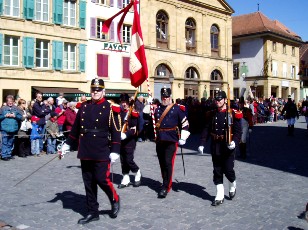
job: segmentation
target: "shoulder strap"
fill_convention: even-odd
[[[156,124],[156,128],[159,129],[160,127],[160,125],[162,121],[171,108],[175,105],[174,104],[173,102],[172,104],[168,105],[164,112],[163,113],[159,120]]]

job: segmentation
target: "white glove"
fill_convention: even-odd
[[[181,130],[181,138],[180,139],[185,141],[185,143],[190,134],[190,132],[186,130]]]
[[[178,142],[179,145],[182,146],[180,145],[185,145],[186,141],[187,140],[180,139]]]
[[[204,146],[199,146],[198,148],[198,152],[202,154],[203,154]]]
[[[233,141],[227,146],[229,150],[231,150],[235,149],[235,142]]]
[[[127,135],[126,134],[121,132],[121,140],[123,140],[127,138]]]
[[[69,145],[65,143],[64,143],[61,148],[61,151],[59,153],[59,159],[65,158],[64,157],[64,155],[70,151],[70,145]]]
[[[110,160],[111,160],[111,164],[115,163],[118,158],[119,158],[119,154],[112,152],[111,152],[109,156]]]
[[[250,132],[248,133],[252,133],[252,129],[247,130]]]

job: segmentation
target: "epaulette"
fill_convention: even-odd
[[[115,103],[114,102],[111,106],[112,111],[118,113],[120,113],[121,108],[119,107],[121,106]]]
[[[185,112],[186,111],[186,107],[183,105],[179,105],[180,109]]]
[[[138,118],[139,116],[139,112],[137,111],[132,111],[131,114],[132,117]]]
[[[235,116],[236,119],[239,119],[243,118],[243,113],[241,111],[233,109]]]

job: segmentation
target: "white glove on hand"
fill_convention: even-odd
[[[127,138],[127,135],[126,134],[121,132],[121,140],[123,140]]]
[[[178,143],[180,146],[185,145],[186,141],[187,140],[180,139],[178,142]]]
[[[110,160],[111,160],[111,164],[115,163],[118,158],[119,158],[119,154],[112,152],[111,152],[109,156]]]
[[[235,149],[235,143],[233,140],[230,144],[230,145],[227,146],[229,150],[231,150]]]
[[[199,146],[198,148],[198,152],[201,154],[203,154],[204,146]]]
[[[252,129],[247,130],[250,132],[248,133],[252,133]]]
[[[70,145],[69,145],[65,143],[64,143],[61,148],[61,151],[59,153],[59,159],[65,158],[64,157],[64,155],[70,151]]]

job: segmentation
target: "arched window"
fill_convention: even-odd
[[[170,69],[165,64],[161,64],[157,66],[156,71],[156,76],[163,77],[169,77],[171,73]]]
[[[222,75],[220,71],[215,69],[216,70],[212,71],[211,76],[211,80],[214,81],[222,81],[223,79]]]
[[[186,70],[185,74],[185,78],[190,79],[197,79],[199,78],[198,73],[195,68],[191,67],[190,67]]]
[[[210,39],[211,41],[211,47],[212,55],[215,56],[219,56],[219,30],[217,26],[213,25],[211,27]]]
[[[196,44],[195,39],[196,25],[195,21],[191,18],[188,18],[185,23],[185,30],[186,46],[187,50],[189,50],[193,49],[194,52],[195,50]]]
[[[156,34],[157,46],[163,48],[168,48],[168,17],[166,13],[162,11],[159,11],[156,16]]]

